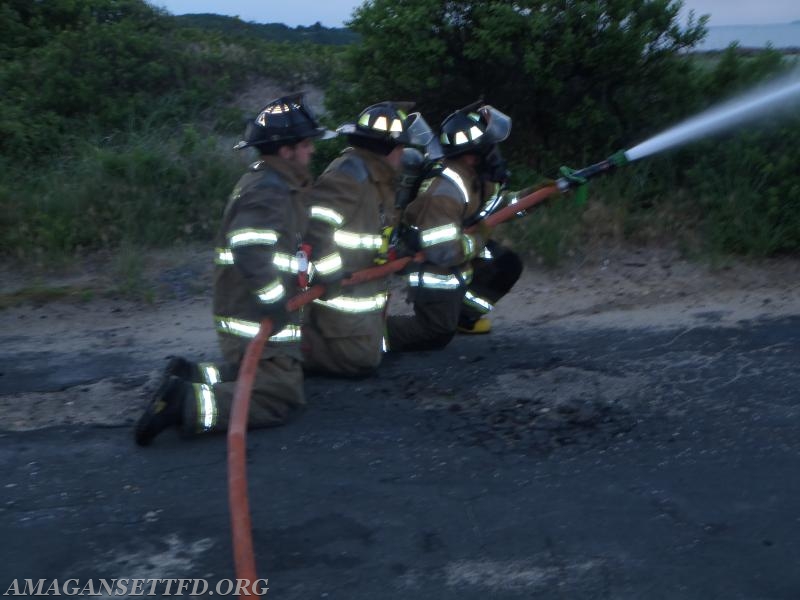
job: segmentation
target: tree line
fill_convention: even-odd
[[[705,108],[797,66],[774,48],[744,55],[735,47],[710,56],[692,52],[706,34],[707,15],[680,20],[680,0],[368,0],[355,10],[345,32],[314,26],[298,30],[244,23],[235,18],[204,16],[177,18],[141,0],[1,0],[0,5],[0,166],[1,252],[25,258],[111,246],[127,241],[155,245],[182,239],[205,239],[214,230],[219,208],[242,163],[229,153],[227,141],[239,134],[246,112],[234,103],[237,96],[265,78],[288,90],[311,86],[324,90],[330,126],[352,118],[364,105],[383,99],[411,99],[434,126],[452,110],[479,98],[512,115],[514,126],[506,150],[519,186],[553,176],[562,163],[581,166],[628,147]],[[513,227],[519,242],[554,258],[590,231],[605,228],[635,240],[648,230],[713,252],[767,255],[800,250],[800,177],[798,173],[800,118],[782,115],[645,161],[593,186],[594,209],[557,203]],[[268,34],[288,30],[315,41],[275,41]]]

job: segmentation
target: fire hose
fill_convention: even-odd
[[[246,440],[249,406],[253,383],[259,360],[272,330],[272,321],[264,319],[256,336],[250,343],[241,362],[235,390],[227,436],[228,454],[228,490],[235,572],[237,579],[248,582],[242,590],[249,598],[259,598],[253,589],[257,580],[247,485],[246,452]],[[552,183],[487,216],[482,222],[491,227],[514,218],[554,195],[582,185],[590,178],[609,171],[627,162],[623,153],[618,153],[609,159],[577,171],[562,171],[563,176]],[[424,253],[418,251],[417,255],[404,257],[356,272],[341,283],[348,286],[382,278],[402,270],[411,262],[424,262]],[[315,285],[287,301],[286,309],[294,311],[322,296],[325,290],[324,285]],[[464,230],[468,232],[477,229],[475,225]]]

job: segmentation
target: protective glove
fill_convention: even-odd
[[[268,317],[272,323],[272,334],[274,334],[286,327],[291,319],[291,314],[286,308],[285,303],[279,303],[281,302],[270,305],[261,305],[260,318],[262,321]]]
[[[585,178],[577,175],[575,170],[565,166],[562,166],[559,171],[560,175],[571,183],[574,191],[574,196],[576,204],[581,205],[585,204],[588,196],[588,180]]]
[[[419,229],[401,223],[394,228],[390,242],[390,254],[396,259],[416,255],[420,248]]]
[[[321,300],[328,301],[343,294],[343,280],[347,279],[352,275],[347,272],[339,272],[336,276],[325,278],[320,278],[314,283],[323,285],[326,289],[320,297]]]

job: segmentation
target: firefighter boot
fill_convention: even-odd
[[[171,376],[165,380],[156,392],[147,408],[136,424],[135,431],[135,439],[137,444],[141,446],[149,445],[158,434],[167,428],[180,425],[182,421],[183,406],[191,392],[191,384],[176,376]]]
[[[488,334],[491,330],[491,322],[489,318],[485,316],[483,316],[474,321],[468,321],[462,318],[459,322],[458,329],[459,333],[474,334]]]
[[[175,376],[188,382],[201,382],[203,381],[198,364],[179,356],[170,356],[167,364],[161,376],[157,389],[162,389],[167,383],[170,377]]]

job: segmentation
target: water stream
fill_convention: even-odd
[[[794,73],[791,77],[782,79],[745,95],[708,110],[653,137],[625,151],[625,157],[631,162],[729,128],[759,117],[774,114],[779,110],[789,108],[794,104],[800,102],[800,75]]]

